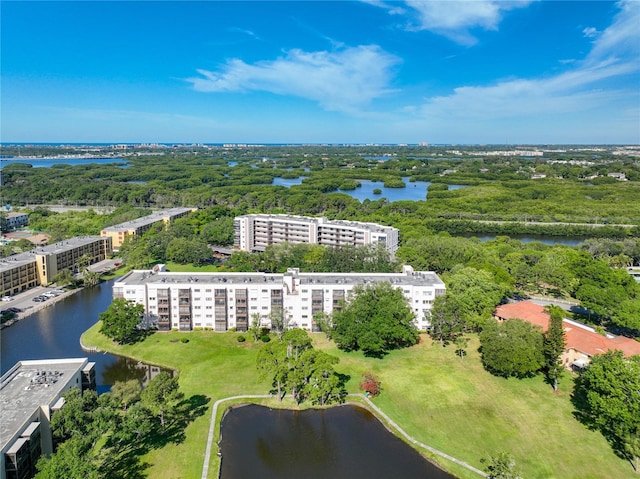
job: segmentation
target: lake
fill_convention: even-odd
[[[88,357],[90,361],[95,362],[97,388],[99,393],[106,392],[115,381],[131,379],[137,379],[144,383],[163,369],[119,356],[103,353],[87,353],[81,349],[79,339],[82,333],[97,322],[99,314],[107,309],[112,299],[112,289],[113,279],[93,287],[86,288],[3,329],[0,334],[0,373],[3,374],[20,360],[50,359]]]
[[[50,158],[28,159],[3,158],[0,163],[0,167],[6,166],[9,164],[29,164],[36,168],[49,168],[55,165],[68,165],[72,166],[92,164],[109,164],[116,163],[125,165],[128,163],[121,158],[92,158],[88,159],[70,158]]]
[[[350,405],[338,406],[326,409],[296,411],[273,409],[255,405],[248,405],[229,409],[222,420],[220,449],[222,456],[220,479],[244,479],[249,478],[272,479],[388,479],[392,478],[413,479],[453,479],[453,477],[425,459],[417,451],[389,432],[374,415],[362,407]]]
[[[423,201],[427,200],[427,188],[432,183],[421,181],[411,182],[409,177],[403,178],[406,188],[386,188],[383,181],[356,180],[362,185],[354,190],[337,190],[337,192],[346,194],[362,202],[367,199],[371,201],[375,201],[384,197],[390,202],[406,200],[407,201]],[[278,177],[273,180],[272,185],[289,187],[301,184],[306,175],[296,178],[284,178]],[[452,190],[463,188],[466,185],[449,185],[447,189]],[[380,189],[382,193],[378,194],[374,193],[374,189]]]

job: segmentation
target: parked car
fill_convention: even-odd
[[[58,295],[52,291],[50,291],[43,293],[41,296],[48,298],[56,297]]]
[[[47,300],[48,298],[44,296],[37,296],[32,299],[32,301],[37,302],[43,302]]]
[[[2,301],[12,301],[14,298],[11,296],[6,295],[8,296],[2,296]]]
[[[6,310],[14,313],[18,313],[23,311],[22,309],[15,307],[11,307]]]

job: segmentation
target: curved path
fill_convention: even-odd
[[[484,477],[488,477],[486,473],[466,463],[432,447],[416,440],[408,434],[367,397],[362,394],[349,394],[348,396],[354,396],[362,399],[382,418],[409,442],[414,445],[429,451],[434,454],[445,458]],[[239,399],[261,399],[274,397],[271,395],[244,395],[240,396],[234,396],[220,399],[215,402],[213,406],[203,467],[201,479],[207,479],[208,477],[210,460],[213,443],[217,412],[219,405],[227,401]]]

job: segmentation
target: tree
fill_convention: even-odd
[[[368,396],[375,397],[380,394],[381,390],[382,390],[380,381],[373,373],[369,372],[364,372],[362,375],[362,379],[359,385],[359,389],[365,392]]]
[[[458,336],[454,341],[455,346],[456,345],[457,349],[456,350],[456,354],[460,357],[461,361],[467,353],[466,354],[466,349],[468,345],[468,338],[467,338],[463,336]]]
[[[49,456],[43,456],[38,460],[37,465],[38,472],[35,476],[35,479],[99,479],[98,469],[95,462],[87,456],[87,444],[80,438],[74,438],[66,441],[58,447],[56,453]]]
[[[343,379],[335,373],[333,366],[338,363],[338,359],[323,352],[313,349],[309,335],[302,329],[292,329],[285,332],[280,340],[269,343],[258,352],[257,365],[261,377],[271,377],[272,383],[271,393],[276,393],[280,402],[289,391],[298,404],[308,399],[314,404],[324,405],[333,402],[341,402],[345,393]]]
[[[177,378],[172,376],[167,371],[160,371],[148,384],[141,394],[141,403],[160,419],[161,426],[164,430],[166,423],[166,417],[173,412],[184,395],[180,392]]]
[[[486,463],[484,470],[487,474],[489,479],[522,479],[522,477],[516,469],[516,464],[514,458],[509,454],[505,452],[499,452],[498,454],[481,459],[481,463]]]
[[[513,319],[501,323],[492,320],[488,322],[480,335],[480,339],[483,365],[487,370],[496,375],[507,377],[513,376],[520,378],[532,376],[539,371],[544,364],[543,347],[543,336],[539,328],[527,322],[517,319]]]
[[[339,311],[334,312],[332,336],[339,348],[347,351],[358,350],[363,350],[365,355],[379,357],[385,354],[388,350],[415,345],[418,341],[418,335],[414,322],[414,314],[401,290],[394,288],[387,282],[380,282],[373,285],[354,287],[352,299]]]
[[[64,269],[59,271],[57,275],[53,278],[53,282],[60,286],[66,286],[74,283],[75,279],[73,273],[68,269]]]
[[[131,379],[126,381],[118,381],[113,384],[110,392],[112,400],[116,403],[122,405],[123,412],[127,410],[129,406],[139,401],[142,389],[141,385],[137,379]]]
[[[137,328],[144,313],[144,306],[122,298],[115,298],[112,302],[108,309],[99,315],[99,319],[103,322],[99,332],[121,344],[130,343],[135,342],[137,335]]]
[[[563,310],[556,306],[549,306],[550,318],[549,327],[545,334],[543,343],[546,369],[545,370],[547,379],[552,386],[555,392],[558,388],[558,382],[564,371],[564,366],[560,358],[564,352],[566,347],[566,342],[565,333],[563,325]]]
[[[97,285],[100,281],[100,274],[94,271],[91,271],[87,269],[84,269],[82,273],[82,277],[83,283],[86,286],[93,286]]]
[[[465,322],[462,311],[462,306],[456,297],[448,292],[446,295],[435,298],[431,312],[429,333],[433,339],[438,341],[445,347],[450,341],[454,341],[463,331],[465,326]]]
[[[628,458],[636,472],[640,471],[640,354],[624,359],[622,351],[609,351],[604,354],[592,356],[590,363],[582,372],[576,382],[572,399],[584,422],[601,432],[617,452]]]

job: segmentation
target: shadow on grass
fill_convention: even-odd
[[[161,426],[159,420],[156,420],[150,432],[127,446],[130,446],[119,455],[108,459],[101,466],[102,477],[125,479],[141,479],[147,477],[146,470],[151,464],[142,462],[140,458],[151,450],[159,449],[169,444],[181,444],[185,439],[185,431],[188,425],[196,419],[206,413],[210,398],[202,395],[193,395],[179,403],[171,413],[165,415],[165,428]]]

